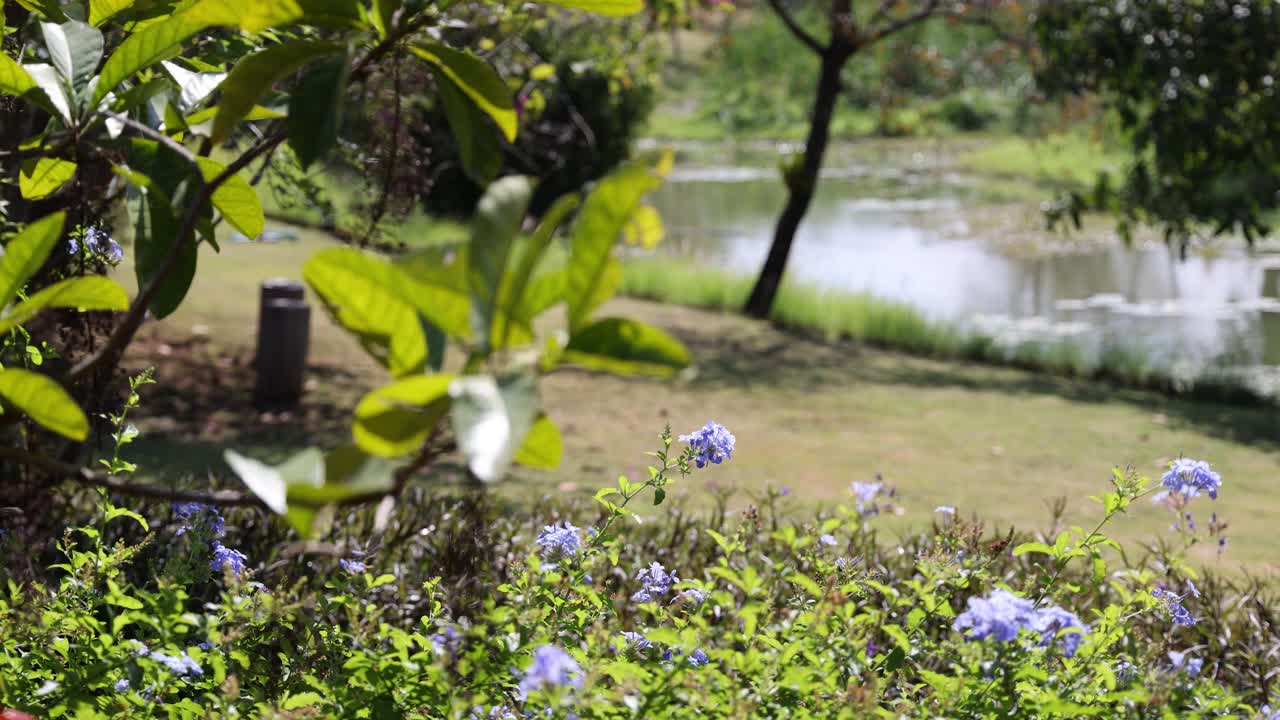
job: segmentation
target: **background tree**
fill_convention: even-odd
[[[1104,210],[1119,214],[1121,233],[1127,236],[1132,223],[1147,222],[1163,226],[1167,239],[1184,244],[1200,237],[1238,231],[1249,239],[1268,233],[1268,214],[1280,204],[1280,104],[1280,6],[1270,0],[1141,2],[1119,3],[1096,0],[1067,0],[1041,3],[1033,28],[1043,58],[1036,69],[1039,86],[1055,95],[1096,93],[1118,115],[1130,147],[1131,165],[1118,181],[1103,175],[1092,193],[1072,193],[1054,208],[1054,217],[1077,216],[1084,210]]]
[[[971,2],[924,0],[915,3],[884,0],[872,11],[860,17],[850,0],[832,0],[826,15],[828,39],[824,42],[803,26],[783,0],[769,0],[772,8],[794,37],[820,59],[816,88],[803,153],[785,161],[783,175],[787,190],[787,201],[779,217],[766,259],[744,307],[744,313],[754,317],[767,317],[780,287],[795,236],[813,198],[829,139],[832,118],[842,90],[841,73],[851,58],[886,39],[931,19],[944,17],[998,27],[996,12],[1018,8],[1017,3],[1006,0],[986,0]]]

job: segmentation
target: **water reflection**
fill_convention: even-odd
[[[1118,346],[1143,354],[1153,367],[1195,374],[1210,366],[1280,364],[1280,302],[1267,300],[1280,295],[1280,263],[1230,242],[1209,255],[1193,254],[1184,260],[1162,242],[1139,242],[1134,248],[1116,244],[1107,223],[1069,237],[1045,231],[1035,202],[993,202],[981,183],[950,170],[942,163],[913,161],[874,165],[853,164],[829,171],[797,238],[790,265],[790,277],[825,288],[867,292],[913,305],[931,318],[981,329],[1012,342],[1070,340],[1095,359],[1108,347]],[[763,261],[784,196],[776,171],[766,166],[694,165],[680,168],[655,197],[671,239],[668,251],[709,258],[730,269],[753,274]]]

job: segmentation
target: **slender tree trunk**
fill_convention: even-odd
[[[827,47],[821,55],[822,62],[802,164],[798,169],[787,178],[788,194],[787,202],[776,226],[772,243],[767,258],[743,310],[749,316],[763,318],[768,317],[782,280],[792,245],[799,226],[811,203],[827,146],[831,121],[840,90],[840,73],[850,54],[848,50],[839,46]]]

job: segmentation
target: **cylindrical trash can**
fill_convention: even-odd
[[[255,402],[261,407],[292,407],[299,401],[303,387],[309,343],[310,306],[302,299],[277,298],[264,301],[260,311],[256,359]]]

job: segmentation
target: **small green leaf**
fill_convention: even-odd
[[[559,466],[563,456],[563,440],[557,425],[546,415],[541,413],[531,427],[522,444],[514,457],[514,462],[527,467],[542,469],[553,469]]]
[[[507,318],[517,318],[530,323],[537,314],[537,308],[531,303],[525,303],[525,297],[534,271],[543,258],[559,226],[572,210],[576,209],[580,198],[575,194],[571,193],[560,197],[543,216],[539,225],[523,246],[523,250],[508,283],[504,281],[499,304]]]
[[[637,321],[621,318],[604,318],[572,335],[564,352],[563,361],[595,369],[624,374],[641,373],[668,376],[688,366],[690,359],[688,352],[680,342],[660,329]]]
[[[60,384],[47,376],[22,370],[7,369],[0,372],[0,395],[7,404],[25,413],[38,424],[52,431],[77,441],[83,441],[87,436],[89,428],[88,419],[75,401]]]
[[[29,224],[5,245],[3,254],[0,258],[0,308],[7,307],[19,290],[43,264],[61,236],[66,214],[60,211],[46,216]]]
[[[275,468],[250,458],[241,455],[229,449],[224,452],[224,459],[242,481],[269,509],[278,514],[284,514],[286,510],[287,485],[280,472]]]
[[[23,98],[53,114],[58,115],[59,111],[50,98],[29,73],[6,53],[0,52],[0,93]]]
[[[37,159],[31,159],[23,162],[19,176],[19,186],[22,197],[31,200],[38,200],[55,193],[74,177],[77,167],[76,163],[61,159],[44,157]]]
[[[216,90],[219,85],[226,78],[226,73],[216,72],[193,72],[175,63],[165,61],[161,63],[179,89],[178,108],[183,113],[188,113]],[[174,124],[166,122],[166,127],[171,129]]]
[[[494,320],[499,300],[499,293],[513,245],[532,195],[533,186],[529,178],[521,176],[507,176],[492,184],[481,198],[472,221],[468,255],[468,279],[474,311],[475,336],[482,339],[481,353],[503,338],[492,338],[491,334],[496,326]]]
[[[325,698],[317,692],[311,691],[306,691],[289,695],[284,701],[282,705],[282,709],[287,711],[318,704],[324,702]]]
[[[287,124],[289,145],[304,170],[327,154],[336,142],[343,114],[343,100],[347,87],[349,65],[347,55],[336,57],[318,63],[306,73],[290,95]]]
[[[72,118],[71,107],[71,101],[63,78],[53,66],[46,64],[28,64],[23,67],[42,92],[43,97],[49,101],[48,109],[65,124],[69,126]],[[27,96],[34,101],[36,96]]]
[[[1028,553],[1036,553],[1054,556],[1055,552],[1054,548],[1043,543],[1035,542],[1028,542],[1017,546],[1013,551],[1014,557],[1019,557]]]
[[[495,122],[505,138],[510,142],[516,138],[518,122],[511,90],[488,62],[468,52],[459,50],[434,42],[424,42],[410,48],[411,52],[438,69],[479,108]]]
[[[449,386],[455,377],[451,375],[426,375],[407,378],[379,388],[366,395],[357,406],[354,413],[353,436],[358,447],[371,454],[386,457],[403,455],[421,447],[449,409]]]
[[[50,60],[75,97],[83,98],[82,94],[102,58],[104,41],[101,31],[89,24],[73,20],[61,24],[41,23],[41,28]]]
[[[161,319],[171,314],[180,306],[194,279],[198,261],[198,251],[194,238],[178,238],[179,225],[165,197],[153,192],[148,194],[140,209],[139,221],[135,224],[135,272],[139,288],[147,288],[161,270],[174,242],[180,242],[175,267],[165,277],[153,298],[149,309],[154,317]]]
[[[247,114],[271,88],[276,82],[302,67],[319,59],[344,52],[346,47],[338,43],[309,40],[291,40],[245,57],[237,62],[221,86],[221,97],[210,135],[211,140],[216,143],[224,141]]]
[[[133,520],[141,526],[144,532],[150,532],[149,524],[143,516],[127,508],[113,507],[105,514],[105,521],[108,522],[119,517],[125,517]]]
[[[487,185],[500,173],[503,163],[503,151],[491,121],[485,113],[478,107],[441,71],[436,70],[438,94],[465,173],[478,185]]]
[[[231,225],[249,238],[255,238],[263,232],[265,225],[264,212],[258,194],[245,178],[237,173],[228,177],[213,193],[210,198],[213,205]],[[225,166],[207,158],[199,157],[197,161],[205,182],[211,182],[225,170]]]

